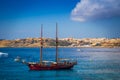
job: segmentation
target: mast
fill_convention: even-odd
[[[42,53],[43,43],[42,34],[43,36],[42,30],[43,32],[43,24],[41,24],[41,37],[40,46],[41,44],[40,51],[40,64],[42,64]]]
[[[58,26],[56,22],[56,61],[57,63],[58,61],[58,27],[57,26]]]

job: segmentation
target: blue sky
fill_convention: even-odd
[[[13,39],[20,38],[35,37],[39,37],[40,35],[40,25],[43,24],[44,30],[44,37],[48,37],[53,38],[55,37],[55,28],[56,22],[58,23],[59,31],[59,37],[62,38],[70,37],[77,38],[104,38],[102,37],[111,38],[120,38],[120,1],[118,0],[0,0],[0,39]]]

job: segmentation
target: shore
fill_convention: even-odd
[[[88,49],[88,47],[92,48],[90,47],[99,48],[120,48],[120,38],[114,38],[110,39],[104,38],[87,38],[83,39],[67,38],[62,38],[64,39],[59,39],[59,47],[66,47],[64,48],[68,47],[72,48],[73,47],[81,48],[82,47],[87,47]],[[7,40],[0,40],[0,47],[38,47],[42,46],[40,44],[41,39],[39,38],[25,38],[27,39],[23,39]],[[52,48],[50,47],[55,47],[56,44],[55,39],[47,38],[43,38],[43,43],[44,47],[48,47]]]

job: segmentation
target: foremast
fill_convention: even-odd
[[[43,43],[43,38],[42,40],[43,33],[43,24],[41,24],[41,32],[40,45],[41,45],[40,48],[40,64],[42,64],[42,55]]]

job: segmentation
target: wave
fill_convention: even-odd
[[[6,53],[0,52],[0,57],[8,57],[8,53]]]

